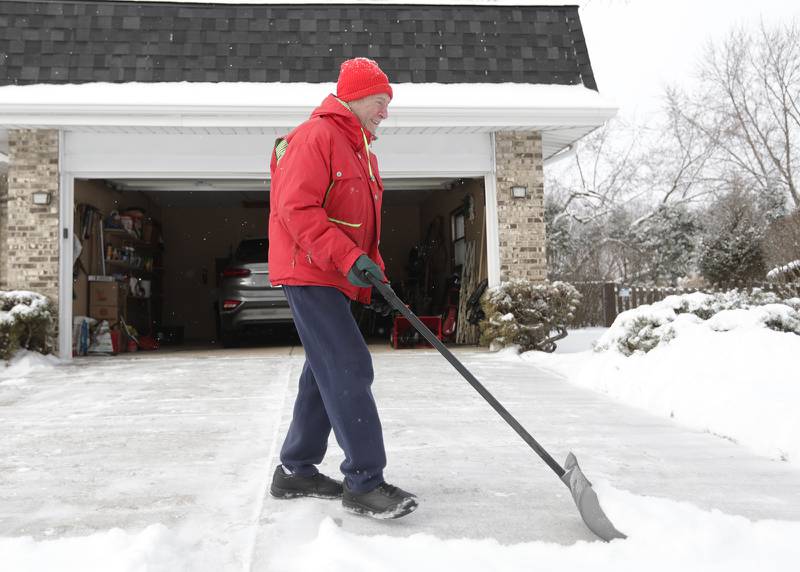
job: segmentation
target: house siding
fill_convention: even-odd
[[[59,139],[57,130],[10,130],[9,135],[9,147],[10,155],[7,192],[5,197],[0,196],[5,204],[0,217],[0,239],[3,255],[0,259],[0,287],[4,289],[27,289],[36,291],[58,302],[59,240]],[[33,192],[49,192],[52,200],[49,205],[39,206],[33,204]]]

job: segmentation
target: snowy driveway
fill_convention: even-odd
[[[441,357],[433,351],[394,351],[378,348],[374,355],[376,396],[382,416],[389,460],[386,479],[418,494],[422,504],[417,512],[399,521],[379,522],[345,514],[336,502],[313,500],[277,501],[264,495],[289,420],[295,383],[304,359],[300,348],[287,348],[256,357],[245,352],[200,356],[87,359],[0,382],[0,538],[31,536],[27,550],[48,539],[87,537],[87,547],[137,544],[152,564],[161,557],[165,570],[276,570],[285,568],[304,544],[316,540],[330,521],[349,534],[408,537],[421,532],[442,539],[495,539],[502,545],[545,540],[565,545],[594,540],[581,522],[567,489]],[[757,457],[740,446],[710,434],[693,431],[617,403],[522,362],[512,362],[481,351],[459,350],[456,354],[559,461],[572,449],[600,495],[618,499],[621,491],[671,499],[748,518],[800,521],[800,472],[788,464]],[[323,470],[335,476],[343,456],[333,442]],[[609,516],[624,515],[610,502]]]

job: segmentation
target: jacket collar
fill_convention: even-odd
[[[310,117],[327,117],[333,120],[347,136],[354,148],[358,150],[364,146],[364,139],[366,138],[368,144],[372,142],[375,138],[369,130],[363,129],[358,118],[352,111],[347,103],[330,94],[323,101],[312,113]]]

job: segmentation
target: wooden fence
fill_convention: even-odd
[[[699,291],[695,288],[653,287],[639,286],[608,282],[579,282],[571,284],[583,295],[570,327],[582,327],[601,326],[610,327],[619,313],[643,305],[657,302],[670,295],[679,295]],[[742,289],[760,288],[767,291],[780,291],[780,286],[773,283],[750,283],[748,284],[729,284],[701,289],[705,292],[727,291],[735,288]]]

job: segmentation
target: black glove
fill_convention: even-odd
[[[385,280],[384,275],[379,266],[365,254],[362,254],[354,263],[349,272],[347,278],[353,285],[361,287],[368,287],[372,286],[365,273],[366,272],[381,281]]]

